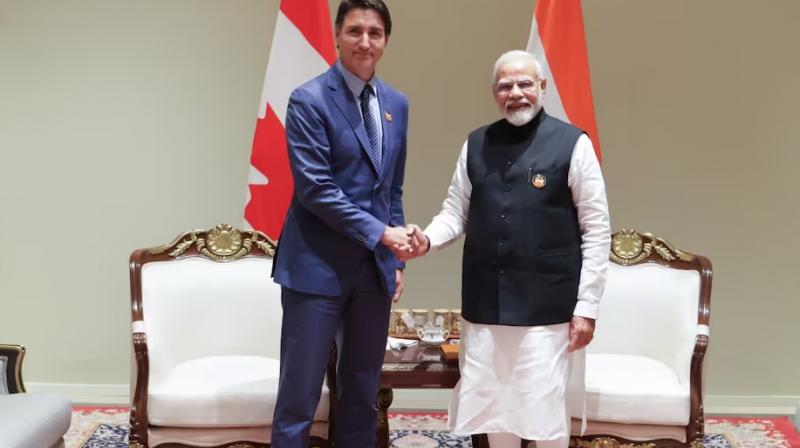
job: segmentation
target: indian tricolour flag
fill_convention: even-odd
[[[601,158],[600,142],[595,118],[581,5],[580,0],[537,0],[527,50],[535,55],[540,62],[547,82],[547,92],[544,97],[544,107],[549,114],[572,124],[586,132],[591,139],[599,161]]]

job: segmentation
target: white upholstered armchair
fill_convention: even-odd
[[[279,288],[270,277],[274,243],[261,232],[241,231],[226,225],[219,225],[207,231],[199,230],[185,233],[168,245],[134,251],[130,260],[132,322],[133,360],[130,447],[181,446],[224,447],[269,447],[271,425],[277,391],[282,311]],[[333,425],[330,411],[335,390],[335,353],[333,349],[327,379],[311,430],[312,446],[328,447]]]
[[[631,230],[623,230],[613,235],[611,258],[607,286],[601,302],[595,337],[587,350],[586,373],[586,399],[588,426],[585,436],[573,438],[571,446],[586,448],[624,446],[628,448],[681,447],[700,447],[704,428],[702,373],[704,356],[708,345],[712,267],[708,258],[679,250],[663,239]],[[573,435],[579,433],[579,421],[573,419]],[[573,403],[572,416],[579,419],[581,413]]]
[[[58,394],[40,393],[26,393],[22,378],[22,364],[26,351],[23,346],[0,344],[0,447],[5,448],[61,448],[65,446],[63,437],[71,426],[71,401],[66,397]]]

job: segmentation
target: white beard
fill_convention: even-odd
[[[522,126],[528,123],[533,119],[536,114],[537,110],[533,107],[526,107],[509,112],[507,109],[505,112],[505,117],[508,122],[517,127]]]

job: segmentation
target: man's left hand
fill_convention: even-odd
[[[595,327],[595,321],[596,320],[580,316],[574,316],[570,322],[568,351],[573,352],[581,349],[587,346],[593,338]]]
[[[403,274],[403,270],[397,268],[396,273],[396,289],[392,299],[393,302],[396,303],[399,301],[404,291]]]

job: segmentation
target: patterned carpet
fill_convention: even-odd
[[[706,448],[800,448],[800,435],[796,432],[788,418],[707,418],[705,444]],[[127,448],[128,422],[127,408],[103,408],[79,407],[74,410],[71,427],[66,438],[66,448]],[[391,444],[392,448],[467,448],[472,446],[468,439],[451,435],[446,430],[446,415],[441,413],[402,413],[390,414]]]

